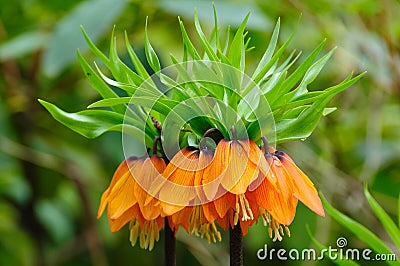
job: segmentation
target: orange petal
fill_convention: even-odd
[[[235,203],[236,196],[233,194],[229,192],[226,192],[224,195],[214,200],[214,202],[215,208],[218,214],[221,218],[225,216],[228,211],[228,210],[236,208],[235,207],[236,201]]]
[[[272,170],[277,178],[277,189],[268,189],[266,201],[271,205],[265,209],[270,212],[273,217],[280,223],[285,225],[289,225],[293,220],[295,215],[297,203],[297,199],[292,196],[293,192],[293,184],[291,179],[285,168],[283,168],[278,159],[275,157],[273,157],[274,162],[272,165]]]
[[[121,215],[116,219],[113,219],[109,216],[108,218],[111,232],[113,232],[113,233],[118,231],[127,223],[133,219],[137,217],[141,216],[140,211],[137,205],[135,205],[128,209]]]
[[[270,162],[271,168],[271,172],[276,176],[277,180],[276,184],[271,183],[270,179],[266,178],[261,183],[254,191],[249,193],[249,194],[254,196],[258,205],[268,211],[273,217],[276,220],[282,224],[289,225],[293,220],[295,215],[297,203],[297,199],[292,196],[293,192],[293,184],[291,179],[286,170],[275,156],[268,156],[265,158]]]
[[[128,171],[114,187],[110,193],[110,197],[108,207],[108,212],[111,218],[114,219],[118,218],[121,215],[128,209],[138,202],[134,194],[135,180],[129,171]]]
[[[312,182],[296,165],[290,157],[285,153],[280,159],[283,165],[286,169],[289,174],[292,178],[294,183],[294,196],[303,203],[309,208],[316,213],[321,216],[325,216],[324,210],[320,199],[317,191],[314,186]]]
[[[209,166],[204,171],[203,177],[201,182],[203,186],[203,190],[208,200],[214,200],[216,195],[219,188],[220,183],[227,166],[229,162],[230,141],[222,139],[218,144],[214,156],[213,160]]]
[[[190,160],[188,158],[194,153],[199,151],[190,147],[186,147],[177,153],[168,164],[165,169],[162,173],[162,175],[158,175],[154,178],[152,183],[150,187],[147,191],[150,196],[146,198],[145,205],[147,205],[152,199],[152,197],[160,197],[159,194],[161,190],[167,182],[167,181],[174,172],[180,168],[183,169],[187,169],[188,165]]]
[[[258,170],[255,164],[252,163],[249,158],[250,150],[250,146],[248,141],[241,141],[241,142],[233,140],[231,143],[229,162],[221,182],[222,186],[227,190],[236,195],[245,193],[250,183],[254,179],[258,176]]]
[[[260,164],[263,159],[265,162],[264,154],[254,141],[250,139],[251,140],[239,140],[238,142],[241,144],[248,154],[248,157],[251,162],[257,166],[257,165],[261,165]]]
[[[159,199],[165,215],[171,215],[176,212],[182,209],[190,203],[196,196],[196,191],[194,186],[194,182],[195,176],[196,171],[190,169],[197,169],[199,161],[199,151],[190,154],[187,160],[181,162],[181,163],[175,171],[168,176],[168,181],[163,184],[162,188],[159,193]]]
[[[133,187],[134,183],[132,182],[126,182],[125,184],[125,188],[121,191],[120,196],[114,198],[113,200],[109,202],[108,207],[108,212],[111,218],[115,219],[122,215],[125,211],[137,203],[136,197],[134,195],[133,191]]]
[[[257,164],[259,172],[257,178],[253,179],[248,188],[250,192],[254,190],[263,182],[266,177],[272,185],[276,188],[276,185],[277,179],[274,173],[271,169],[272,165],[270,165],[274,162],[270,153],[266,153],[260,160],[258,166]]]
[[[205,217],[207,221],[211,223],[212,222],[219,218],[219,216],[217,212],[215,206],[213,201],[206,203],[202,205],[203,210],[204,214]]]
[[[195,173],[194,184],[196,192],[196,194],[201,203],[205,203],[208,202],[207,198],[204,192],[202,181],[206,175],[210,174],[209,173],[206,169],[211,167],[211,165],[213,158],[213,153],[208,151],[204,151],[200,150],[200,152],[198,162],[198,169]]]
[[[134,193],[137,199],[139,206],[144,217],[149,220],[155,219],[156,217],[160,215],[160,208],[157,204],[158,200],[147,193],[151,185],[155,178],[164,170],[166,166],[164,160],[155,156],[146,159],[143,164],[138,175],[141,177],[137,181],[134,186]],[[146,206],[145,204],[147,197],[151,197],[151,199]]]
[[[101,199],[100,204],[97,215],[97,219],[99,219],[103,213],[108,203],[108,195],[109,197],[110,188],[107,188],[103,193]]]
[[[189,225],[189,216],[192,212],[193,211],[193,207],[192,206],[188,206],[175,213],[172,215],[171,215],[173,226],[174,224],[174,228],[176,228],[180,225],[182,225],[186,231],[188,231]]]
[[[114,187],[127,172],[129,172],[129,165],[131,165],[138,159],[135,157],[130,157],[123,161],[122,161],[116,170],[112,178],[111,182],[109,186],[104,192],[102,195],[99,208],[98,211],[97,218],[101,218],[100,217],[104,211],[110,199],[110,194]]]

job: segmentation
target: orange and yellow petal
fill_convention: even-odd
[[[279,158],[282,164],[292,179],[294,184],[294,196],[308,207],[317,214],[321,216],[325,216],[324,210],[320,199],[318,193],[310,179],[299,169],[293,161],[286,153],[280,152],[279,154]]]
[[[153,197],[147,193],[153,181],[165,170],[166,166],[165,161],[157,156],[153,155],[152,157],[146,159],[143,164],[141,168],[138,172],[138,176],[140,176],[136,183],[134,187],[134,193],[137,199],[139,206],[144,217],[148,220],[154,219],[161,214],[161,212],[158,199]],[[152,198],[146,206],[145,202],[148,197]]]
[[[115,233],[115,232],[119,231],[122,227],[132,220],[135,219],[139,219],[143,221],[144,221],[144,219],[141,214],[138,205],[136,204],[128,209],[121,215],[117,218],[114,219],[109,216],[108,217],[109,224],[111,232]]]
[[[119,166],[116,171],[109,186],[103,194],[102,196],[100,205],[98,213],[99,218],[107,205],[107,210],[108,214],[112,219],[116,219],[132,206],[137,203],[136,197],[133,192],[135,181],[131,173],[131,170],[137,168],[144,161],[137,158],[129,158],[123,161]]]
[[[221,181],[221,185],[227,190],[234,194],[244,194],[252,180],[256,178],[258,174],[258,170],[256,165],[250,161],[249,157],[250,151],[250,145],[248,140],[231,140],[230,143],[230,149],[227,150],[228,154],[229,161],[224,173]]]
[[[189,153],[185,160],[180,160],[180,165],[177,165],[173,171],[169,172],[167,171],[169,164],[167,167],[163,174],[163,175],[167,180],[160,189],[159,194],[159,199],[161,202],[160,204],[162,208],[165,215],[171,215],[181,210],[191,202],[196,196],[196,191],[194,186],[194,182],[196,171],[199,161],[199,150],[194,151]]]
[[[229,163],[230,142],[226,140],[221,140],[218,144],[216,149],[214,155],[213,159],[209,166],[204,171],[201,181],[202,188],[205,195],[208,200],[214,200],[218,192],[223,175],[224,174]]]

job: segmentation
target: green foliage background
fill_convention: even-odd
[[[212,28],[212,1],[186,1],[182,0],[136,1],[117,0],[67,1],[12,1],[0,0],[0,265],[160,265],[163,257],[163,238],[152,252],[130,247],[127,227],[116,234],[110,234],[105,217],[97,221],[95,217],[101,194],[110,180],[113,172],[123,157],[120,133],[108,133],[94,140],[88,140],[63,126],[53,119],[38,102],[37,98],[45,99],[71,112],[77,111],[100,98],[87,82],[76,57],[77,47],[91,61],[96,59],[89,53],[79,26],[83,25],[90,36],[107,53],[110,33],[115,23],[121,59],[128,58],[123,41],[123,31],[127,30],[135,51],[144,59],[143,41],[145,17],[149,16],[149,37],[164,66],[169,64],[169,54],[181,55],[182,44],[177,15],[182,18],[190,34],[194,37],[193,8],[197,7],[204,28]],[[302,13],[300,25],[289,49],[303,50],[306,55],[323,39],[327,38],[326,52],[337,45],[334,56],[311,87],[317,89],[339,83],[350,72],[368,71],[361,81],[336,97],[330,105],[339,107],[337,111],[322,119],[312,136],[303,142],[290,143],[278,148],[288,152],[313,181],[333,206],[371,230],[400,256],[398,250],[373,214],[363,193],[363,183],[368,183],[370,192],[395,221],[397,216],[400,185],[400,2],[393,0],[313,1],[222,1],[215,1],[220,24],[237,27],[247,12],[251,12],[248,24],[251,45],[256,47],[248,55],[249,68],[255,67],[267,45],[274,23],[281,16],[281,42],[293,31]],[[275,244],[268,238],[266,229],[260,225],[253,226],[245,238],[245,265],[265,265],[267,261],[258,261],[256,252],[266,244],[271,248],[315,248],[305,229],[308,224],[315,239],[327,246],[336,246],[336,239],[341,236],[347,238],[349,247],[362,249],[368,247],[349,231],[328,216],[321,219],[300,204],[294,223],[290,227],[293,236]],[[223,243],[209,246],[206,241],[182,233],[178,233],[177,265],[228,265],[228,234],[223,235]],[[288,261],[279,263],[290,265],[329,264],[329,261]]]

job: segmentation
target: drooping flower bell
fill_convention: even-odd
[[[286,232],[290,236],[289,226],[293,220],[296,212],[296,208],[298,200],[302,201],[309,208],[320,216],[324,216],[324,211],[318,194],[311,180],[298,168],[290,157],[285,153],[268,146],[266,138],[263,138],[264,145],[263,149],[268,168],[260,167],[260,174],[257,179],[250,187],[250,194],[254,194],[259,206],[260,215],[265,225],[269,225],[268,232],[271,238],[275,233],[274,240],[281,240],[284,233],[283,227]]]
[[[236,140],[238,139],[229,140],[223,139],[218,143],[212,163],[202,173],[199,183],[202,191],[205,196],[215,208],[219,219],[223,221],[228,220],[232,227],[239,223],[244,235],[248,232],[248,227],[261,217],[265,225],[269,225],[268,231],[271,238],[274,233],[274,240],[281,240],[285,230],[287,235],[291,234],[287,227],[294,219],[298,200],[302,201],[308,207],[319,215],[324,216],[322,205],[315,188],[309,179],[295,164],[287,154],[268,147],[266,142],[264,149],[259,148],[254,141],[246,139]]]
[[[210,167],[209,174],[204,176],[202,181],[204,192],[208,199],[213,200],[218,215],[223,219],[228,213],[231,226],[236,225],[240,218],[243,234],[247,232],[248,223],[253,223],[258,212],[258,208],[252,208],[255,204],[250,204],[254,199],[246,197],[245,193],[252,180],[256,178],[258,174],[257,162],[262,156],[261,152],[255,143],[250,140],[227,140],[223,139],[218,143],[215,154],[214,160]],[[208,183],[213,182],[216,185],[210,186]],[[214,182],[218,179],[218,183]]]
[[[165,162],[160,158],[154,155],[149,158],[130,157],[123,161],[116,170],[109,186],[102,195],[97,217],[99,219],[106,208],[111,232],[118,232],[125,224],[130,223],[130,240],[132,245],[136,244],[138,237],[141,248],[152,250],[154,246],[154,242],[159,240],[159,232],[164,225],[164,218],[160,216],[160,209],[155,206],[151,208],[147,208],[141,204],[146,197],[146,193],[143,189],[140,183],[146,180],[152,180],[152,177],[165,169]]]
[[[201,201],[197,185],[198,181],[204,173],[211,161],[213,156],[213,152],[191,147],[186,147],[177,153],[172,159],[162,174],[163,180],[159,182],[155,182],[150,190],[150,195],[145,203],[148,206],[152,197],[157,197],[160,202],[161,212],[163,216],[169,216],[170,225],[176,233],[180,224],[188,233],[198,236],[204,237],[210,242],[221,241],[221,235],[216,226],[214,221],[219,218],[216,213],[214,205],[210,203],[208,204]]]

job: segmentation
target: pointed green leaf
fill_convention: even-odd
[[[99,74],[103,80],[105,82],[111,86],[113,86],[124,90],[130,94],[134,94],[136,91],[138,87],[132,84],[127,84],[119,82],[109,78],[104,74],[102,72],[95,62],[95,66]]]
[[[227,55],[227,53],[230,41],[230,25],[228,25],[227,29],[226,38],[224,46],[222,50],[222,53],[225,55]]]
[[[317,100],[308,108],[303,111],[298,117],[294,119],[290,119],[280,120],[276,117],[276,127],[277,143],[284,142],[292,140],[300,139],[304,139],[308,137],[313,131],[317,125],[319,120],[321,117],[324,109],[327,104],[335,95],[344,90],[352,85],[362,77],[365,74],[363,73],[354,78],[338,85],[325,90],[323,94],[319,96]]]
[[[281,85],[286,77],[286,72],[280,72],[273,74],[267,81],[263,82],[260,86],[260,88],[262,92],[268,100],[268,101],[272,102],[276,95],[275,95]]]
[[[337,107],[332,107],[330,108],[324,108],[322,115],[325,116],[326,116],[337,110]]]
[[[151,45],[150,41],[149,41],[147,28],[148,18],[146,18],[145,29],[144,36],[145,52],[148,63],[155,73],[158,73],[160,70],[161,69],[159,60],[152,46]]]
[[[254,70],[253,78],[255,78],[262,70],[268,63],[272,57],[276,47],[279,34],[280,26],[280,19],[279,17],[275,27],[271,38],[267,48],[255,71]]]
[[[107,65],[109,64],[109,60],[96,46],[92,41],[86,32],[83,26],[80,27],[86,41],[90,49],[96,56],[100,58],[100,60],[106,64]]]
[[[189,72],[184,68],[184,65],[179,63],[177,59],[174,56],[170,55],[171,59],[174,64],[174,66],[178,72],[180,76],[180,80],[179,83],[183,83],[197,96],[202,96],[206,94],[193,82],[193,78]],[[185,97],[180,100],[183,100],[189,98],[189,96],[184,90],[180,90],[177,82],[169,78],[168,79],[168,84],[167,84],[170,88],[174,88],[175,90],[179,90],[179,93]]]
[[[183,23],[180,19],[178,17],[180,26],[181,29],[184,46],[186,49],[186,50],[192,58],[194,60],[200,60],[201,58],[196,49],[192,43],[187,33]]]
[[[89,105],[87,108],[91,108],[106,107],[113,107],[119,105],[125,104],[129,104],[131,97],[117,97],[113,98],[109,98],[97,101]]]
[[[273,65],[276,63],[287,47],[292,39],[295,33],[295,30],[278,50],[268,62],[267,64],[263,66],[259,72],[254,76],[253,77],[254,82],[257,83],[261,81],[265,76]]]
[[[372,209],[393,241],[397,246],[399,249],[400,247],[400,232],[399,228],[396,227],[396,225],[385,211],[379,204],[372,196],[368,190],[366,184],[364,187],[364,193]]]
[[[300,95],[305,94],[307,91],[308,93],[307,86],[310,84],[314,81],[320,72],[332,55],[336,48],[332,49],[332,50],[317,61],[308,69],[303,78],[299,86],[292,92],[293,94],[293,98],[295,98]]]
[[[99,136],[105,132],[115,130],[115,126],[119,125],[124,123],[124,115],[113,112],[102,110],[87,110],[76,113],[68,113],[62,110],[56,106],[52,104],[45,101],[39,99],[39,101],[50,113],[53,117],[55,119],[59,122],[78,133],[88,138],[94,138]]]
[[[110,46],[110,54],[109,59],[110,65],[109,63],[108,67],[116,80],[122,83],[129,84],[133,84],[137,86],[141,85],[145,78],[142,77],[137,74],[131,69],[122,62],[118,55],[115,34],[114,35],[115,27],[112,32]]]
[[[313,63],[326,43],[326,40],[323,40],[313,51],[302,63],[285,81],[282,87],[281,88],[280,93],[281,95],[291,90],[301,79]]]
[[[140,60],[134,51],[131,45],[130,45],[127,32],[125,30],[125,44],[127,48],[128,53],[134,66],[136,71],[140,77],[141,77],[145,80],[149,78],[150,78],[150,76]]]
[[[82,69],[84,72],[89,82],[92,86],[103,98],[112,98],[117,97],[117,94],[98,76],[83,57],[78,49],[77,53],[79,62],[80,62]],[[122,106],[117,106],[112,108],[112,110],[114,110],[119,113],[123,114],[125,112],[125,108]]]
[[[202,30],[198,17],[198,15],[196,9],[194,11],[194,21],[197,34],[204,50],[208,57],[211,61],[219,61],[217,56],[213,50],[205,35]]]
[[[216,49],[217,51],[221,49],[219,37],[218,20],[218,18],[215,6],[213,1],[212,6],[213,6],[214,22],[214,29]]]
[[[228,54],[228,58],[231,63],[232,66],[244,72],[245,58],[244,36],[244,31],[249,17],[249,13],[248,13],[236,32],[236,33],[231,43]]]

